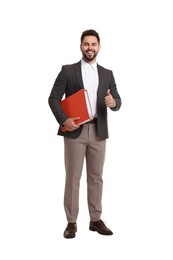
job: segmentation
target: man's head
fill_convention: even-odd
[[[80,49],[83,55],[83,58],[86,62],[91,63],[95,62],[96,58],[97,55],[100,49],[100,38],[98,33],[94,30],[90,29],[83,32],[81,36],[81,42]]]

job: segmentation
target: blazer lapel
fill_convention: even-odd
[[[79,62],[75,64],[75,69],[76,75],[79,85],[81,89],[84,88],[82,77],[81,66],[81,62]]]
[[[98,97],[104,90],[104,85],[103,87],[104,80],[104,76],[105,76],[100,66],[98,65],[97,64],[98,72],[99,81],[97,95]]]

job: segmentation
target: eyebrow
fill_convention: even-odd
[[[91,44],[99,44],[98,43],[98,42],[91,42]],[[84,42],[81,44],[90,44],[89,42]]]

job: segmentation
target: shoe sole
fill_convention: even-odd
[[[68,239],[73,238],[75,238],[76,235],[70,236],[65,236],[64,234],[64,238]]]

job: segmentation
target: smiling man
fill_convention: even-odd
[[[104,68],[97,63],[96,58],[100,48],[100,38],[98,33],[94,30],[90,29],[83,32],[81,36],[81,40],[80,49],[82,53],[82,59],[77,63],[69,65],[64,65],[57,77],[49,97],[49,104],[52,111],[60,126],[64,125],[67,131],[63,132],[59,126],[58,134],[64,136],[65,163],[66,175],[64,198],[64,205],[67,221],[67,226],[64,232],[64,238],[74,238],[77,231],[77,219],[79,211],[79,193],[80,181],[83,168],[84,158],[86,161],[87,183],[87,194],[89,214],[90,219],[89,226],[89,230],[96,231],[100,234],[105,235],[112,235],[113,233],[105,224],[101,219],[102,209],[103,169],[105,157],[106,141],[108,137],[107,108],[109,108],[113,111],[119,110],[121,105],[121,99],[118,93],[114,77],[112,71]],[[79,126],[74,122],[79,118],[69,118],[62,109],[60,103],[64,94],[68,97],[83,88],[87,89],[89,95],[94,116],[92,121]]]

